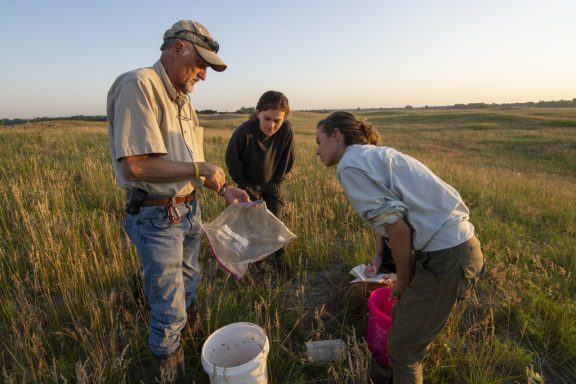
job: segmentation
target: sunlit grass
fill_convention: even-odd
[[[481,280],[473,301],[460,305],[425,360],[425,375],[428,382],[505,383],[522,382],[573,383],[576,377],[576,307],[574,303],[576,264],[576,154],[575,110],[524,110],[490,111],[382,111],[362,112],[377,126],[386,144],[418,158],[460,191],[471,210],[471,216],[486,255],[489,273]],[[134,295],[133,275],[139,271],[138,257],[121,229],[123,194],[115,185],[109,158],[106,127],[103,123],[54,122],[0,129],[0,253],[0,375],[6,383],[115,382],[139,382],[152,362],[146,343],[148,320],[146,305]],[[325,114],[295,112],[291,117],[297,132],[297,163],[286,185],[288,202],[286,224],[299,237],[287,246],[287,258],[293,272],[292,278],[250,275],[238,283],[223,273],[210,256],[205,238],[202,256],[205,277],[199,291],[200,324],[196,335],[185,339],[187,370],[194,382],[207,382],[199,360],[203,339],[220,327],[234,321],[250,321],[263,326],[271,342],[269,362],[271,383],[336,382],[368,383],[372,363],[363,340],[365,313],[354,313],[342,304],[353,265],[371,258],[373,243],[371,230],[359,220],[346,201],[332,169],[325,168],[315,156],[315,125]],[[222,166],[228,136],[247,116],[203,116],[207,159]],[[346,359],[326,365],[308,363],[304,351],[305,340],[341,338],[349,344]],[[225,207],[221,199],[207,191],[199,195],[204,221],[209,222]]]

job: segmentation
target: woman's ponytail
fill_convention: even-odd
[[[317,128],[321,128],[325,134],[330,134],[337,128],[344,136],[344,141],[346,145],[361,144],[379,145],[381,139],[378,133],[367,120],[361,120],[357,118],[352,114],[348,112],[334,112],[317,124]]]

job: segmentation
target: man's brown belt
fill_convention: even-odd
[[[192,202],[195,198],[195,191],[190,194],[185,196],[178,196],[173,198],[167,197],[169,198],[157,199],[151,199],[151,198],[143,200],[142,205],[149,206],[170,206],[185,203]]]

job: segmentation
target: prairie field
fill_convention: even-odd
[[[576,375],[576,109],[533,109],[438,110],[433,109],[353,111],[376,125],[386,145],[416,157],[460,192],[471,211],[471,217],[487,261],[487,274],[482,277],[471,299],[458,305],[444,330],[432,345],[423,366],[426,383],[575,383]],[[148,310],[134,280],[139,270],[138,256],[122,232],[123,192],[116,186],[110,160],[105,122],[53,121],[0,128],[0,381],[7,383],[145,383],[153,361],[147,345]],[[231,322],[248,321],[264,327],[270,342],[269,383],[375,383],[391,373],[372,362],[364,338],[367,319],[366,309],[344,300],[352,277],[348,271],[357,264],[371,260],[374,239],[371,229],[360,221],[349,206],[336,179],[334,168],[326,168],[315,156],[315,125],[328,113],[294,112],[290,118],[296,131],[297,157],[295,167],[285,185],[288,199],[286,224],[298,237],[286,247],[291,274],[278,276],[274,271],[252,272],[237,282],[221,270],[210,253],[206,237],[202,246],[203,281],[198,292],[200,323],[196,334],[184,337],[186,367],[190,383],[208,383],[199,358],[203,342],[215,330]],[[200,115],[205,131],[206,160],[224,167],[224,151],[231,132],[247,115]],[[332,363],[312,363],[306,358],[305,341],[342,338],[348,346],[344,357]],[[211,222],[226,206],[214,192],[200,191],[199,198],[204,222]]]

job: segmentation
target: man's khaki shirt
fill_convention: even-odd
[[[108,94],[107,111],[109,139],[114,171],[118,183],[123,189],[142,188],[152,195],[171,196],[179,196],[186,195],[202,185],[201,179],[187,180],[161,183],[125,180],[120,167],[120,159],[124,157],[153,154],[158,154],[168,160],[188,162],[204,162],[203,139],[203,129],[199,124],[195,111],[187,94],[180,93],[173,87],[161,62],[157,61],[152,67],[138,69],[120,75],[113,84]]]

